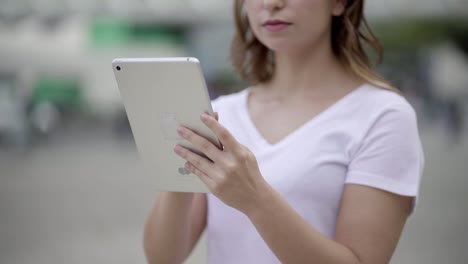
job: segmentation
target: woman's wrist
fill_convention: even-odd
[[[274,199],[275,194],[276,196],[276,191],[266,182],[264,182],[264,183],[250,203],[248,204],[246,208],[243,212],[247,217],[251,219],[264,212],[267,211],[267,207],[269,207]]]

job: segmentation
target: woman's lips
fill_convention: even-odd
[[[278,32],[283,30],[290,26],[292,24],[287,22],[279,20],[268,20],[268,21],[263,24],[263,25],[265,28],[267,30],[271,32]]]

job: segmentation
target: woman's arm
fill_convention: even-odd
[[[206,225],[206,198],[205,194],[179,193],[166,192],[159,195],[147,220],[144,231],[144,248],[148,263],[182,263],[189,255],[199,238]]]
[[[323,264],[340,263],[373,264],[388,263],[394,251],[410,211],[412,198],[400,196],[376,189],[358,185],[346,185],[344,191],[336,229],[335,240],[327,238],[312,227],[295,212],[279,194],[268,186],[265,195],[261,196],[255,206],[249,211],[245,212],[255,226],[261,236],[282,263],[319,263]]]

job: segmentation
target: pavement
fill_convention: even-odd
[[[24,152],[0,149],[0,264],[57,263],[145,263],[142,245],[142,230],[145,219],[157,194],[151,187],[151,180],[144,173],[133,142],[129,137],[118,136],[109,129],[91,127],[62,132],[40,141]],[[426,126],[420,131],[426,156],[426,169],[422,183],[418,207],[407,223],[397,250],[391,263],[427,264],[454,263],[468,263],[468,191],[468,135],[459,144],[450,144],[443,128]],[[194,264],[206,263],[206,241],[203,237],[190,259],[185,263]]]

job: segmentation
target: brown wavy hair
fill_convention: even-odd
[[[333,16],[331,26],[332,48],[335,55],[344,66],[352,73],[364,81],[378,87],[400,93],[400,91],[379,75],[377,74],[371,61],[363,46],[367,45],[375,51],[377,55],[377,63],[381,62],[383,53],[383,49],[378,40],[372,32],[363,14],[364,0],[348,0],[344,13],[340,16]],[[253,85],[270,81],[273,76],[275,65],[274,57],[271,51],[256,38],[250,26],[247,16],[243,10],[244,0],[234,0],[234,7],[235,31],[231,46],[231,61],[236,71],[242,79]]]

